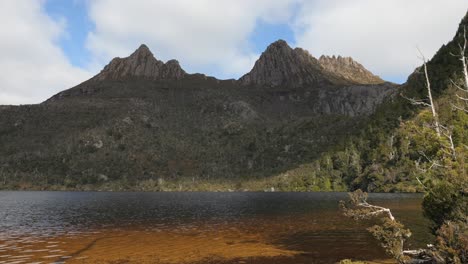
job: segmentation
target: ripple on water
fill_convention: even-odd
[[[345,194],[333,193],[319,194],[297,193],[276,193],[272,194],[256,193],[78,193],[56,192],[3,192],[0,206],[0,263],[9,263],[8,261],[66,262],[86,258],[93,259],[104,251],[117,252],[127,257],[150,256],[168,260],[173,259],[170,254],[192,254],[192,259],[201,254],[192,250],[198,250],[204,254],[218,254],[230,258],[260,255],[262,250],[272,254],[292,254],[297,251],[304,256],[323,258],[353,257],[358,253],[370,257],[383,253],[362,227],[342,216],[338,210],[338,200],[345,198]],[[419,209],[421,198],[416,196],[394,194],[371,196],[378,203],[387,205],[410,226],[426,225]],[[424,242],[424,234],[419,227],[412,236]],[[119,257],[107,252],[103,254],[111,259]]]

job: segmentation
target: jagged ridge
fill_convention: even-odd
[[[107,65],[104,68],[99,74],[92,78],[92,80],[118,80],[133,77],[137,77],[156,80],[165,79],[170,79],[177,80],[182,78],[187,74],[180,66],[178,60],[170,60],[165,63],[156,59],[152,53],[146,45],[142,44],[139,48],[128,57],[124,58],[115,58]]]
[[[379,84],[384,82],[381,78],[373,74],[369,71],[362,65],[354,60],[350,57],[332,56],[326,56],[322,55],[319,59],[319,63],[325,70],[331,74],[338,76],[350,81],[360,84]]]
[[[317,59],[316,59],[303,49],[297,48],[293,50],[284,40],[278,40],[270,45],[262,54],[251,71],[240,78],[239,81],[245,85],[264,85],[277,86],[282,85],[301,86],[307,83],[310,84],[315,84],[322,83],[327,81],[321,73],[321,68]]]
[[[347,85],[360,84],[379,84],[385,81],[374,75],[360,64],[349,57],[334,57],[322,56],[318,59],[314,57],[306,50],[299,48],[292,49],[285,40],[278,40],[267,47],[255,64],[252,70],[237,81],[243,85],[282,86],[294,87],[313,86],[319,86],[331,84]],[[153,80],[179,80],[189,75],[180,67],[178,60],[170,60],[165,63],[156,59],[153,54],[146,45],[142,44],[136,51],[126,58],[114,58],[100,73],[93,77],[90,81],[117,80],[122,80],[130,78],[141,78]]]
[[[278,40],[270,45],[257,61],[251,71],[240,78],[239,81],[245,85],[259,85],[299,87],[307,85],[334,84],[379,84],[385,82],[373,74],[351,58],[338,56],[329,57],[323,56],[318,60],[307,51],[303,49],[299,48],[292,49],[285,40]]]

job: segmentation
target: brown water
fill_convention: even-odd
[[[367,232],[364,225],[342,216],[338,209],[338,201],[346,198],[346,193],[109,193],[87,192],[0,192],[0,263],[292,263],[332,263],[345,258],[377,261],[384,264],[388,258],[378,244]],[[372,194],[369,200],[377,204],[390,207],[397,218],[413,230],[413,236],[407,247],[423,246],[430,238],[427,221],[422,217],[420,206],[422,196],[409,194]]]

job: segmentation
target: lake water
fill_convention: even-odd
[[[0,192],[0,263],[331,263],[346,258],[382,261],[388,259],[378,244],[365,229],[365,225],[342,216],[338,208],[338,201],[347,198],[347,193],[206,193],[56,192]],[[368,201],[391,208],[396,217],[412,230],[413,235],[407,246],[412,247],[423,246],[431,239],[427,221],[423,218],[421,210],[421,196],[413,194],[371,194]]]

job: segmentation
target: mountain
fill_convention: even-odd
[[[466,186],[467,178],[464,164],[468,164],[468,156],[466,152],[468,144],[468,112],[458,110],[466,106],[466,102],[458,97],[467,98],[467,93],[457,88],[466,89],[464,82],[463,66],[460,59],[460,49],[464,43],[465,31],[468,27],[468,11],[461,21],[453,39],[443,45],[427,63],[427,71],[438,121],[442,125],[440,137],[435,132],[435,122],[430,107],[412,104],[407,98],[429,102],[425,76],[423,66],[418,67],[398,89],[396,96],[380,105],[369,117],[369,121],[358,135],[351,136],[341,150],[335,149],[322,153],[321,157],[308,164],[309,172],[318,171],[319,178],[328,179],[331,184],[344,181],[350,189],[360,189],[373,192],[428,192],[432,195],[442,191],[442,195],[429,203],[437,201],[443,203],[433,211],[446,212],[444,207],[448,200],[450,190],[448,182],[461,181],[453,185],[459,187]],[[331,161],[333,165],[325,165]],[[434,187],[441,188],[435,191]]]
[[[153,80],[162,80],[166,79],[171,80],[178,80],[182,78],[186,75],[185,71],[181,68],[177,60],[171,60],[165,63],[156,59],[152,53],[146,45],[142,44],[136,51],[126,58],[114,58],[99,74],[92,78],[92,80],[100,81],[107,80],[123,80],[131,78],[141,78]]]
[[[326,56],[322,55],[319,59],[320,65],[329,73],[337,76],[347,80],[351,82],[363,84],[379,84],[384,82],[380,77],[376,76],[366,69],[359,63],[355,61],[350,57],[332,56]]]
[[[351,58],[321,56],[319,60],[315,58],[306,50],[299,48],[292,49],[284,40],[278,40],[270,45],[261,55],[250,72],[241,77],[239,81],[245,85],[289,86],[288,87],[316,86],[335,84],[380,84],[385,82],[367,70],[360,64],[356,62]]]
[[[317,60],[307,52],[301,49],[292,50],[284,40],[278,40],[270,45],[261,55],[250,72],[240,78],[240,82],[245,85],[261,85],[278,86],[282,85],[298,87],[308,84],[324,84],[329,83],[325,76],[323,76],[322,70]]]
[[[360,133],[374,111],[382,102],[391,100],[397,89],[397,85],[380,80],[351,59],[317,59],[301,48],[292,49],[286,42],[280,40],[270,45],[260,57],[251,71],[238,80],[220,80],[200,74],[187,74],[174,59],[165,63],[157,59],[144,44],[128,57],[114,59],[96,76],[37,105],[11,106],[0,106],[0,182],[4,188],[19,189],[43,188],[54,189],[211,190],[241,189],[261,190],[272,185],[277,175],[318,158],[324,152],[344,146],[349,136]],[[342,183],[338,188],[346,189]]]

